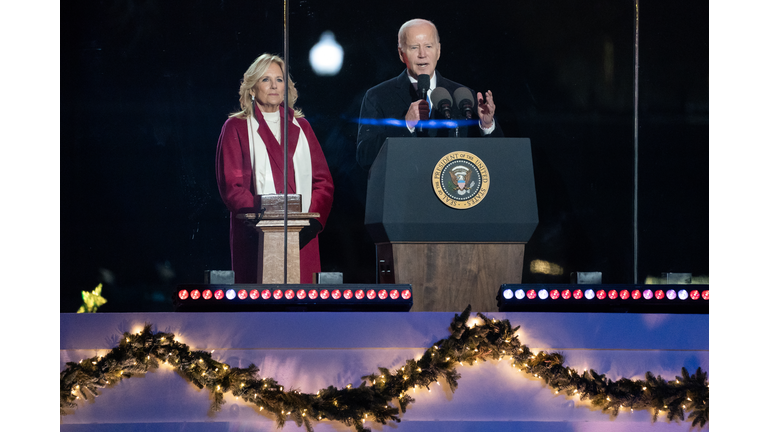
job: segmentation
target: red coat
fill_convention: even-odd
[[[236,283],[257,283],[259,277],[257,268],[259,248],[259,237],[255,229],[246,225],[234,216],[241,210],[254,207],[255,188],[253,181],[247,123],[245,119],[231,117],[224,124],[218,141],[216,157],[216,174],[219,191],[223,201],[230,212],[230,241],[232,264]],[[312,166],[312,195],[309,211],[321,214],[318,220],[324,227],[332,205],[334,186],[323,152],[311,127],[305,118],[296,119],[308,140]],[[258,111],[256,115],[259,125],[258,132],[265,144],[268,153],[276,191],[281,194],[283,190],[283,148],[277,142]],[[301,269],[300,283],[312,283],[313,274],[321,271],[318,240],[316,236],[300,251]],[[299,128],[291,122],[289,130],[289,161],[292,161],[299,137]],[[293,171],[293,164],[289,162],[288,185],[288,193],[295,193],[295,177]],[[282,105],[280,109],[281,123],[281,131],[285,130]],[[291,109],[288,116],[293,119],[293,113]]]

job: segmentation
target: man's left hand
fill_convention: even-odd
[[[478,108],[478,114],[480,118],[481,126],[486,129],[488,129],[493,125],[495,110],[495,104],[494,104],[492,92],[489,89],[485,94],[484,98],[481,92],[477,92]]]

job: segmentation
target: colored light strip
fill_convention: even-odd
[[[342,291],[338,289],[331,291],[325,289],[319,290],[311,289],[307,291],[300,289],[295,292],[291,289],[284,291],[278,289],[274,290],[265,289],[261,291],[254,289],[250,291],[243,289],[236,291],[232,288],[226,291],[219,289],[214,292],[210,290],[180,289],[177,294],[180,300],[221,300],[226,299],[231,301],[244,300],[268,300],[272,298],[278,300],[284,297],[289,300],[296,298],[302,300],[308,297],[313,300],[319,299],[331,301],[336,300],[349,300],[353,298],[360,300],[366,298],[370,300],[378,299],[383,300],[391,299],[395,300],[400,298],[407,300],[411,298],[412,294],[410,290],[399,290],[393,289],[389,291],[384,289],[376,290],[370,289],[366,292],[362,290],[353,291],[349,289]]]
[[[521,288],[515,289],[507,288],[502,291],[503,298],[507,300],[522,300],[526,299],[531,300],[556,300],[560,299],[567,300],[572,297],[578,300],[584,299],[589,300],[603,300],[607,298],[611,300],[617,300],[617,299],[630,301],[643,299],[648,300],[654,299],[659,300],[690,300],[695,301],[700,299],[709,300],[709,290],[700,291],[695,289],[691,290],[681,289],[677,290],[669,289],[667,291],[646,289],[642,292],[637,289],[631,291],[627,290],[613,290],[606,291],[601,289],[596,292],[592,289],[587,289],[583,292],[579,289],[574,290],[572,293],[570,289],[559,290],[553,289],[549,291],[541,288],[538,292],[532,289],[525,290]]]

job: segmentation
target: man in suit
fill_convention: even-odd
[[[400,75],[375,86],[367,91],[362,102],[358,132],[356,157],[359,164],[366,169],[370,167],[387,137],[446,136],[456,133],[445,129],[427,129],[417,128],[419,121],[443,117],[435,109],[431,109],[428,101],[420,98],[417,94],[417,76],[424,74],[430,76],[430,86],[427,99],[436,87],[443,87],[452,95],[462,85],[444,78],[435,69],[440,56],[440,45],[438,31],[432,22],[421,19],[413,19],[403,24],[398,33],[398,54],[406,69]],[[458,136],[480,137],[485,136],[502,137],[503,133],[494,118],[495,106],[490,89],[484,94],[477,92],[472,111],[472,118],[475,122],[459,127]],[[475,94],[470,89],[469,93],[475,98]]]

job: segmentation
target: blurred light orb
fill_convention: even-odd
[[[235,298],[236,296],[237,295],[235,290],[234,289],[230,289],[226,291],[226,295],[227,299],[231,300]]]
[[[525,296],[525,291],[522,289],[517,289],[515,293],[515,297],[518,299],[523,299]]]
[[[683,289],[680,289],[677,294],[679,299],[684,300],[686,300],[688,297],[689,296],[687,291]]]
[[[547,290],[545,289],[540,289],[538,293],[538,297],[543,300],[543,299],[547,299],[549,296],[549,294]]]
[[[586,298],[589,300],[593,299],[595,296],[595,292],[591,289],[587,289],[584,293],[585,298]]]
[[[510,289],[505,289],[503,292],[503,294],[504,298],[509,300],[510,299],[514,296],[513,291]]]
[[[320,76],[333,76],[338,74],[341,68],[343,62],[344,52],[342,48],[336,41],[333,32],[326,31],[321,34],[320,39],[310,50],[310,64],[314,72]]]

